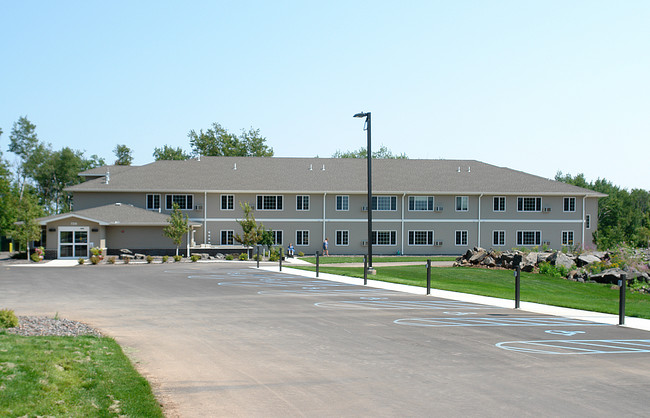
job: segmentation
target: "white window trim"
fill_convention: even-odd
[[[261,211],[274,211],[279,212],[284,211],[285,203],[284,195],[276,194],[266,194],[262,195],[256,195],[256,210]],[[266,209],[258,207],[259,196],[260,197],[262,197],[262,207],[264,203],[264,197],[266,196],[271,196],[276,198],[276,209]],[[282,198],[282,209],[277,209],[277,200],[278,196]]]
[[[454,236],[455,246],[467,246],[469,242],[469,235],[468,230],[455,230],[454,232]],[[457,233],[459,232],[463,232],[465,233],[466,241],[465,243],[458,243],[457,239]],[[461,236],[461,242],[462,240],[462,234]]]
[[[586,222],[585,228],[589,230],[590,228],[591,230],[591,216],[590,214],[586,214],[585,217],[585,224]]]
[[[424,196],[420,195],[410,195],[412,196],[408,196],[407,207],[407,211],[412,212],[430,212],[435,211],[435,196],[429,195]],[[418,197],[427,199],[427,207],[428,205],[428,200],[429,198],[433,198],[433,202],[432,207],[431,209],[415,209],[415,200],[414,203],[414,209],[410,209],[410,206],[411,198],[418,198]]]
[[[234,211],[234,206],[235,199],[234,194],[221,194],[220,197],[220,207],[222,211]],[[230,197],[228,196],[232,196],[232,199],[233,205],[232,209],[227,209],[229,208],[224,209],[223,204],[223,197]]]
[[[501,213],[507,211],[507,200],[505,196],[494,196],[493,199],[493,212]],[[503,209],[501,210],[495,210],[494,207],[494,200],[497,199],[503,199]]]
[[[191,207],[183,209],[184,208],[180,208],[180,210],[185,211],[193,211],[194,209],[194,205],[195,201],[194,196],[193,194],[181,193],[168,193],[170,194],[165,194],[165,208],[170,211],[173,210],[173,196],[185,196],[186,202],[186,207],[187,205],[187,196],[192,196],[192,203]],[[172,207],[168,207],[167,204],[167,196],[172,196]]]
[[[335,202],[335,210],[341,212],[345,211],[349,211],[350,204],[349,203],[349,195],[336,195]],[[339,209],[338,207],[338,203],[339,197],[343,198],[347,198],[345,199],[347,202],[347,208],[345,209]]]
[[[301,247],[305,246],[309,246],[310,236],[310,231],[308,230],[296,230],[295,234],[295,238],[296,238],[294,242],[296,242],[295,246],[301,246]],[[307,244],[298,244],[298,233],[300,232],[302,233],[307,232]]]
[[[409,230],[407,233],[407,246],[416,246],[420,247],[429,246],[433,246],[435,242],[435,232],[432,230]],[[427,234],[427,242],[428,240],[428,235],[430,231],[431,233],[431,243],[422,244],[410,243],[410,237],[412,231],[414,234],[414,242],[415,240],[415,233],[419,232],[423,232]]]
[[[311,206],[311,202],[310,195],[296,195],[296,211],[310,211]],[[298,198],[301,197],[302,199],[302,203],[303,209],[298,209]],[[305,200],[305,196],[307,199],[308,205],[307,203],[308,208],[306,209],[304,209],[305,203],[304,205]]]
[[[161,197],[161,195],[159,194],[151,193],[147,193],[145,199],[146,200],[145,204],[146,210],[156,211],[160,211],[162,206]],[[157,208],[149,207],[149,196],[158,196],[158,203],[159,207]]]
[[[350,235],[349,230],[336,230],[335,233],[335,245],[338,246],[349,246],[350,239]],[[346,232],[347,234],[347,244],[338,244],[338,233],[340,232]]]
[[[564,197],[563,200],[563,212],[568,213],[572,213],[576,212],[577,203],[577,199],[574,197]],[[571,200],[572,198],[573,202],[573,210],[565,210],[565,202],[567,199]]]
[[[468,212],[469,210],[469,196],[456,196],[454,201],[455,209],[456,212]],[[466,208],[464,209],[462,209],[462,204],[461,205],[461,209],[458,208],[458,198],[460,198],[466,200]],[[461,202],[462,203],[462,199]]]
[[[274,245],[283,245],[284,239],[284,235],[283,230],[273,230],[273,237]],[[280,233],[282,238],[281,242],[277,242],[277,235],[278,231]]]
[[[372,231],[374,240],[373,247],[376,246],[388,247],[391,246],[397,246],[398,244],[397,231],[395,230],[374,230]],[[389,233],[389,244],[381,244],[377,243],[378,241],[378,237],[380,232],[385,233]],[[395,241],[394,244],[390,238],[392,238],[393,234],[395,235]]]
[[[492,233],[492,245],[495,246],[505,246],[506,244],[506,231],[504,230],[493,230]],[[503,233],[503,244],[497,243],[496,243],[494,239],[494,234],[497,233]]]
[[[220,230],[220,245],[233,245],[235,244],[234,235],[234,230]],[[229,233],[229,232],[232,233],[233,238],[233,242],[232,244],[228,244],[226,241],[224,244],[223,239],[223,234],[224,232]]]
[[[542,231],[540,230],[517,230],[515,234],[516,245],[519,246],[539,246],[543,242]],[[538,232],[539,233],[540,239],[539,238],[539,243],[536,242],[532,244],[528,244],[520,243],[518,242],[519,232],[521,232],[522,234],[522,242],[523,240],[523,233],[527,232],[534,232],[536,237]]]
[[[543,201],[541,197],[531,196],[518,196],[517,199],[517,212],[522,213],[538,213],[542,211],[543,207]],[[519,210],[519,199],[539,199],[540,201],[539,210],[525,210],[524,207],[525,206],[523,200],[522,203],[522,210]]]
[[[381,195],[379,196],[373,196],[372,198],[376,200],[377,204],[377,208],[376,209],[372,208],[373,212],[396,212],[397,210],[397,196],[389,195]],[[387,209],[379,209],[379,199],[382,198],[388,198],[390,202],[389,206],[391,207],[391,208]],[[393,199],[395,199],[395,209],[392,209],[392,204]]]
[[[571,230],[564,230],[566,231],[561,231],[561,245],[566,246],[576,245],[575,244],[575,231]],[[567,241],[569,237],[569,234],[571,234],[573,243],[565,243],[564,240],[565,232],[567,235]]]

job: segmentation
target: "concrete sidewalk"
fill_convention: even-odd
[[[617,315],[547,305],[521,301],[520,310],[529,312],[563,317],[613,325],[618,325],[619,319]],[[431,288],[431,296],[459,301],[495,306],[503,308],[514,308],[516,303],[512,300],[435,289]],[[385,282],[368,279],[368,286],[373,288],[390,290],[419,295],[426,295],[426,288]],[[354,278],[320,272],[318,278],[320,279],[356,285],[364,284],[362,279]],[[626,316],[624,327],[641,330],[650,331],[650,320],[646,319]],[[282,272],[315,279],[315,272],[286,268]],[[278,267],[264,267],[263,270],[278,272]]]

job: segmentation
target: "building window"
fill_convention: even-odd
[[[541,197],[518,197],[518,212],[541,212],[542,206]]]
[[[336,233],[336,245],[339,246],[348,246],[349,244],[349,231],[347,230],[337,230]]]
[[[590,220],[591,220],[590,214],[587,214],[585,220],[585,225],[586,229],[590,229],[591,224]]]
[[[372,211],[396,211],[396,196],[372,196]]]
[[[277,210],[279,211],[283,210],[283,195],[257,195],[257,210]]]
[[[562,245],[565,245],[570,246],[574,245],[574,231],[562,231]]]
[[[193,210],[193,195],[189,194],[188,195],[184,194],[175,194],[171,195],[166,195],[166,210],[173,210],[173,204],[177,204],[181,210]]]
[[[296,196],[296,210],[299,211],[309,211],[309,195],[300,195]]]
[[[469,200],[468,196],[456,196],[456,211],[468,211],[468,200]]]
[[[455,245],[460,246],[467,246],[468,244],[468,231],[466,230],[459,230],[455,231]]]
[[[496,212],[505,212],[506,210],[506,198],[503,196],[495,196],[493,199],[493,211]]]
[[[309,244],[309,231],[307,230],[297,230],[296,233],[296,245],[299,246],[308,246]]]
[[[517,231],[517,245],[523,246],[536,245],[541,245],[541,231]]]
[[[221,195],[221,210],[234,210],[234,195]]]
[[[146,197],[146,209],[149,210],[160,210],[160,194],[147,194]]]
[[[336,196],[336,210],[339,211],[348,211],[349,209],[349,196],[345,195],[340,195]]]
[[[565,197],[563,201],[563,211],[566,212],[575,212],[576,208],[576,198],[574,197]]]
[[[282,246],[283,242],[283,231],[279,230],[274,230],[272,231],[273,235],[273,245],[278,245]]]
[[[409,196],[409,202],[408,211],[434,211],[434,196]]]
[[[505,246],[505,231],[503,230],[497,230],[493,231],[493,246]]]
[[[372,244],[380,246],[396,246],[396,231],[372,231],[373,239]]]
[[[234,245],[234,231],[232,230],[221,230],[221,245]]]
[[[413,231],[408,231],[408,245],[413,246],[429,246],[433,245],[434,241],[434,231],[418,230]]]

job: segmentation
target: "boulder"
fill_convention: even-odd
[[[487,252],[483,250],[481,251],[476,252],[469,258],[469,262],[473,264],[477,264],[483,261],[483,259],[487,256]]]
[[[599,283],[603,283],[618,284],[618,280],[619,280],[627,273],[621,269],[615,268],[605,270],[600,273],[592,275],[588,278],[592,281]]]
[[[582,267],[586,265],[601,261],[601,259],[594,255],[588,254],[582,254],[577,257],[576,262],[576,263],[578,267]]]
[[[548,259],[552,254],[553,253],[544,252],[540,252],[542,253],[537,253],[537,261],[538,265],[539,263],[547,261]]]
[[[128,249],[120,249],[121,254],[126,254],[130,255],[134,253]]]
[[[146,256],[144,254],[136,253],[134,256],[135,259],[138,260],[144,260]]]
[[[495,259],[488,255],[483,259],[481,263],[486,266],[489,267],[495,267],[496,265]]]
[[[562,266],[569,270],[571,269],[574,263],[572,259],[565,254],[561,252],[555,252],[546,260],[555,266]]]

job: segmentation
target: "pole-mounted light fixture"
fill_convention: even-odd
[[[365,123],[365,129],[367,132],[367,195],[368,221],[368,237],[367,241],[368,245],[368,272],[374,273],[372,266],[372,242],[373,238],[372,231],[372,161],[371,138],[371,112],[361,112],[354,115],[355,118],[366,118]]]

